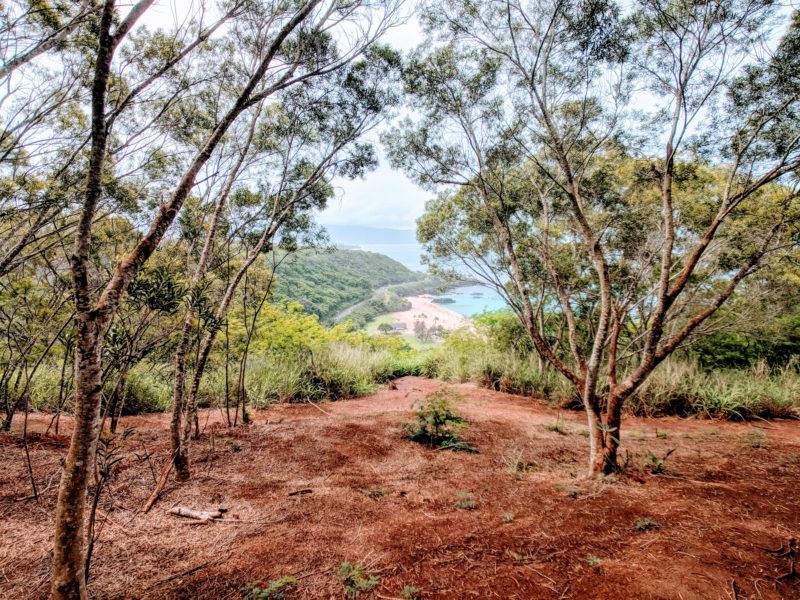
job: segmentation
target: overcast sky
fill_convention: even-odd
[[[393,170],[389,164],[375,135],[373,137],[378,150],[380,163],[377,169],[367,174],[365,178],[352,181],[337,179],[335,183],[337,190],[337,197],[329,203],[329,208],[319,215],[318,220],[322,225],[358,225],[404,229],[414,229],[416,219],[423,213],[425,201],[432,195],[417,186],[401,172]],[[383,41],[405,53],[416,47],[422,40],[422,34],[416,19],[412,17],[405,23],[389,31]],[[386,123],[383,129],[391,125]]]
[[[384,155],[378,139],[379,131],[370,136],[378,150],[380,165],[376,170],[367,174],[365,178],[352,181],[341,179],[335,180],[336,198],[331,201],[328,208],[317,217],[322,225],[358,225],[404,229],[415,229],[415,220],[423,213],[425,201],[432,195],[418,187],[400,172],[393,170]],[[161,27],[171,28],[177,20],[182,20],[187,13],[186,0],[159,0],[145,13],[140,22],[153,29]],[[422,33],[416,20],[413,16],[404,23],[390,30],[384,37],[382,41],[405,53],[416,47],[422,40]],[[391,125],[385,124],[382,130]]]

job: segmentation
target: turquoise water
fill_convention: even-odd
[[[455,302],[442,305],[465,316],[470,317],[489,311],[503,310],[508,307],[503,299],[494,289],[479,285],[458,286],[448,290],[441,296],[453,299]],[[421,246],[417,243],[396,243],[392,244],[358,244],[359,249],[382,254],[394,259],[413,271],[426,272],[428,268],[421,263]]]
[[[452,299],[456,302],[443,304],[442,306],[468,317],[471,317],[487,311],[503,310],[508,308],[502,297],[493,289],[479,285],[469,285],[449,289],[439,297]]]

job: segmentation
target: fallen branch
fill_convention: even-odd
[[[194,519],[199,521],[208,522],[218,519],[222,519],[227,511],[227,508],[219,508],[211,510],[200,511],[191,509],[183,506],[178,506],[172,508],[167,511],[169,514]]]
[[[157,484],[150,496],[140,511],[146,513],[152,508],[166,484],[169,475],[174,465],[174,452],[163,469]]]
[[[313,489],[301,489],[288,493],[288,496],[297,496],[304,495],[312,493]]]

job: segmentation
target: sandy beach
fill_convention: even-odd
[[[417,321],[423,321],[428,328],[439,325],[448,330],[471,326],[471,321],[464,316],[448,308],[444,305],[433,302],[433,295],[419,295],[405,298],[412,304],[409,310],[391,313],[392,323],[402,323],[406,325],[405,335],[414,335],[414,326]]]

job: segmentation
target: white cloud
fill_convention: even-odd
[[[425,201],[431,197],[430,193],[417,186],[403,174],[392,169],[385,157],[381,157],[381,164],[376,170],[367,174],[365,178],[351,181],[339,179],[334,182],[337,189],[337,197],[329,202],[328,208],[318,215],[319,223],[326,225],[357,225],[403,229],[414,229],[416,219],[423,214]]]

